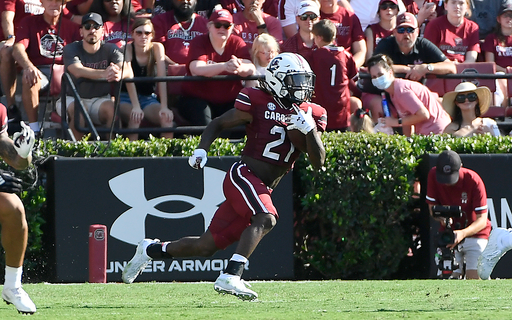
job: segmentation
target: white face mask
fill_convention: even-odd
[[[387,73],[384,74],[376,78],[372,79],[372,83],[377,89],[384,90],[390,87],[392,80],[391,76]]]

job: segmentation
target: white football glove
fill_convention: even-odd
[[[297,129],[305,135],[316,127],[316,123],[312,116],[312,109],[313,108],[309,107],[307,113],[301,110],[294,106],[295,111],[297,111],[297,114],[291,114],[287,115],[285,121],[288,125],[287,130]]]
[[[14,146],[19,156],[23,158],[27,158],[32,151],[33,146],[35,142],[35,135],[32,129],[28,126],[22,121],[21,124],[21,131],[13,134],[13,138]]]
[[[202,169],[205,165],[207,161],[207,154],[206,150],[202,149],[195,149],[193,154],[189,159],[189,164],[192,168],[197,169]]]

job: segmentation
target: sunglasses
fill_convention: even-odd
[[[502,14],[503,17],[508,18],[510,18],[508,19],[512,18],[512,12],[506,12]]]
[[[477,100],[478,98],[477,94],[474,92],[470,92],[466,94],[458,94],[455,99],[456,102],[459,103],[463,103],[466,101],[466,97],[469,102],[473,102]]]
[[[316,20],[318,17],[319,16],[313,13],[309,14],[305,13],[299,16],[299,17],[301,21],[306,21],[308,18],[309,16],[310,20]]]
[[[389,9],[389,8],[393,10],[398,8],[397,4],[391,3],[384,3],[385,4],[381,4],[379,7],[380,10],[385,10]]]
[[[409,33],[415,33],[413,32],[417,29],[416,28],[410,27],[399,27],[396,29],[399,34],[403,34],[407,32],[407,33],[411,34]]]
[[[150,31],[144,31],[136,30],[135,33],[136,35],[141,36],[144,34],[144,35],[148,36],[152,34],[152,32]]]
[[[227,30],[227,29],[231,28],[232,24],[230,23],[225,23],[215,22],[214,24],[215,28],[220,29],[222,27]]]
[[[83,28],[86,30],[90,30],[92,28],[96,29],[94,30],[99,30],[102,26],[98,24],[92,23],[87,23],[83,25]]]

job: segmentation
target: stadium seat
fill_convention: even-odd
[[[474,63],[466,63],[456,64],[457,74],[496,74],[496,66],[494,62],[476,62]],[[458,84],[462,82],[468,81],[473,83],[477,86],[487,86],[493,94],[496,90],[496,79],[469,79],[445,79],[445,92],[453,91]]]

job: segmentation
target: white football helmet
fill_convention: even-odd
[[[293,53],[281,53],[272,59],[265,71],[265,79],[261,81],[261,85],[276,96],[297,104],[310,100],[313,93],[315,81],[315,75],[312,71],[307,61],[301,55]]]

